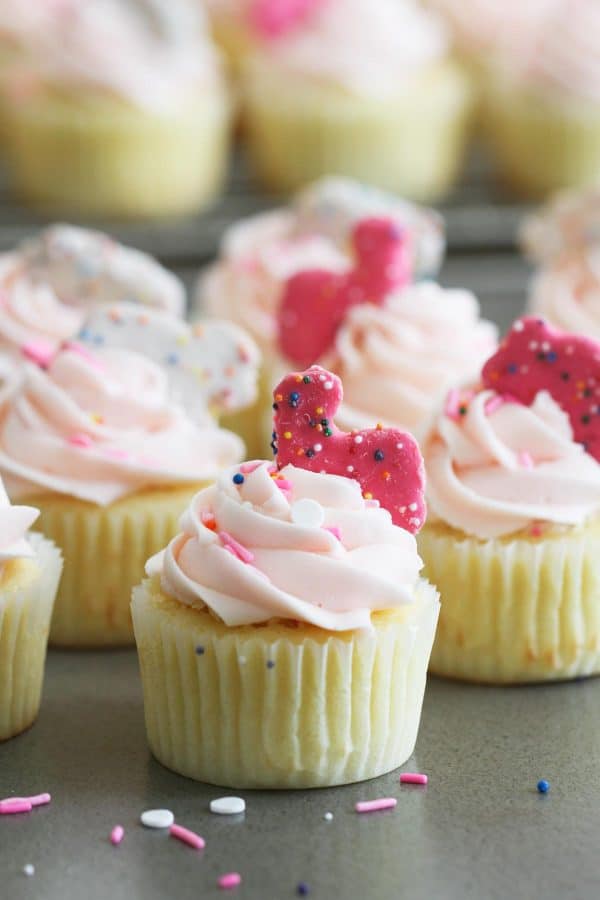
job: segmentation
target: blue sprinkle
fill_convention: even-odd
[[[514,374],[518,373],[518,365],[514,363],[512,363],[507,366],[507,370],[509,374]]]
[[[241,473],[237,473],[233,476],[233,480],[232,478],[234,484],[239,485],[243,484],[245,480],[243,475]]]
[[[551,363],[556,361],[557,359],[557,353],[554,351],[549,351],[546,355],[546,360]]]
[[[374,454],[374,458],[376,461],[380,461],[384,460],[384,453],[381,449],[377,449]]]
[[[310,891],[310,888],[308,884],[304,882],[300,882],[297,886],[297,894],[303,896],[307,895]]]
[[[272,660],[268,660],[266,666],[267,664],[267,668],[271,669],[274,668],[275,664],[276,663]]]
[[[550,788],[550,783],[545,779],[540,779],[537,784],[537,789],[539,793],[545,794],[549,792]]]
[[[179,357],[177,353],[171,352],[166,357],[166,363],[169,365],[177,365],[179,362]]]
[[[205,647],[201,645],[197,645],[195,649],[195,653],[198,655],[203,655],[205,651]]]

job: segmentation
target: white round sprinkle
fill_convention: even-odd
[[[333,381],[325,381],[323,385],[323,387],[327,390],[331,390],[333,387]]]
[[[411,503],[408,508],[409,508],[410,511],[416,511],[417,509],[417,504],[415,503]]]
[[[519,321],[515,322],[512,328],[516,331],[523,331],[524,327],[524,323],[519,320]]]
[[[33,864],[29,863],[23,867],[23,874],[29,877],[33,876],[35,873],[35,868]]]
[[[363,436],[361,435],[356,435],[354,438],[354,442],[357,444],[359,444],[363,442]]]
[[[346,472],[352,473],[354,470],[354,466],[350,465],[348,465],[346,470],[348,471]]]
[[[310,498],[303,498],[294,502],[291,506],[291,519],[295,524],[308,527],[320,527],[324,521],[325,515],[323,508],[318,502]]]
[[[403,444],[402,442],[398,442],[396,445],[396,448],[400,450],[403,449]]]
[[[316,444],[315,444],[313,448],[315,452],[320,452],[323,448],[322,449],[322,444],[318,443]]]
[[[326,821],[330,821],[333,820],[333,813],[329,811],[324,814],[324,818]]]
[[[246,805],[243,798],[232,796],[230,797],[223,797],[210,801],[210,811],[213,813],[223,815],[233,815],[242,813],[245,811]]]
[[[158,829],[169,828],[174,822],[174,815],[169,809],[155,809],[145,811],[141,814],[140,821],[145,827]]]

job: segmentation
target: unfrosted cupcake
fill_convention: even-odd
[[[519,66],[499,66],[491,82],[485,105],[485,126],[500,177],[526,195],[539,196],[563,188],[596,185],[600,177],[600,5],[588,0],[559,0],[545,21],[536,42]]]
[[[212,480],[220,469],[243,457],[243,442],[235,435],[218,427],[210,413],[213,408],[221,410],[253,402],[256,367],[254,345],[229,324],[212,323],[193,331],[181,321],[132,306],[100,308],[89,318],[77,341],[66,343],[57,353],[28,366],[22,387],[6,399],[0,414],[0,468],[11,499],[31,502],[41,510],[40,527],[64,550],[65,572],[56,605],[51,634],[52,643],[71,646],[124,644],[133,641],[128,603],[131,588],[139,579],[145,560],[174,535],[178,517],[196,489]]]
[[[38,517],[38,510],[28,506],[11,506],[0,479],[0,742],[12,737],[29,727],[37,717],[42,689],[46,649],[53,605],[62,568],[62,560],[59,552],[53,544],[38,534],[28,534],[28,529]]]
[[[28,53],[13,65],[7,89],[8,149],[15,190],[27,201],[46,210],[60,210],[84,215],[134,217],[167,216],[194,212],[212,199],[223,182],[227,151],[230,102],[214,49],[206,32],[200,7],[181,0],[171,0],[167,3],[122,3],[117,0],[94,3],[66,0],[53,6],[53,26],[33,33]]]
[[[539,265],[551,263],[564,253],[569,254],[600,244],[600,187],[594,187],[583,190],[564,191],[553,197],[547,204],[524,220],[519,236],[522,249],[530,260]]]
[[[431,670],[437,674],[474,681],[507,683],[555,680],[600,673],[600,417],[597,410],[600,393],[600,343],[557,331],[536,318],[517,320],[500,350],[484,365],[481,384],[452,392],[423,447],[428,483],[429,520],[419,537],[419,549],[425,564],[425,573],[440,589],[442,605],[439,628],[431,660]]]
[[[317,367],[283,380],[275,389],[278,465],[257,461],[230,468],[210,487],[196,495],[181,520],[179,533],[163,552],[147,563],[148,579],[133,592],[132,610],[143,684],[147,734],[152,752],[164,765],[192,778],[238,788],[296,788],[335,785],[375,777],[399,766],[412,753],[418,729],[427,665],[439,609],[436,589],[418,577],[421,565],[413,536],[424,520],[422,459],[413,438],[396,430],[343,435],[332,425],[323,451],[315,451],[315,432],[304,422],[304,414],[319,407],[332,419],[342,394],[339,379]]]
[[[270,189],[291,190],[330,172],[349,175],[423,201],[441,196],[452,184],[462,164],[472,102],[470,83],[465,73],[449,56],[447,35],[441,21],[409,0],[320,0],[312,3],[307,14],[280,33],[268,35],[260,48],[245,63],[243,89],[244,117],[248,149],[257,174]]]

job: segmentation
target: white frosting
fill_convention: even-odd
[[[530,298],[530,308],[533,313],[545,318],[565,331],[583,335],[600,340],[600,245],[576,252],[565,253],[543,268],[533,280]]]

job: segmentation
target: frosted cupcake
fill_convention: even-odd
[[[554,330],[539,319],[518,319],[499,351],[483,366],[482,384],[452,393],[423,447],[428,481],[429,520],[419,537],[419,549],[425,564],[425,575],[439,587],[442,603],[439,628],[431,660],[431,670],[438,674],[473,681],[511,683],[566,679],[600,673],[600,442],[598,406],[600,391],[600,343]]]
[[[147,731],[151,750],[164,765],[192,778],[238,788],[296,788],[332,785],[367,779],[396,768],[412,753],[418,728],[427,666],[439,608],[436,589],[418,577],[421,565],[413,535],[424,519],[422,459],[413,438],[396,430],[340,434],[332,423],[324,448],[316,450],[317,435],[304,420],[304,414],[319,407],[332,420],[342,395],[338,378],[316,367],[286,379],[275,389],[278,465],[257,461],[224,471],[215,485],[196,495],[181,520],[179,535],[147,567],[148,579],[133,592],[132,609],[143,683]]]
[[[600,244],[600,188],[592,188],[580,191],[563,191],[551,199],[547,204],[534,214],[526,218],[520,231],[520,242],[523,250],[531,261],[540,265],[551,262],[564,253],[569,254]]]
[[[51,642],[65,646],[126,644],[133,641],[128,602],[131,588],[139,579],[145,561],[174,535],[178,518],[192,494],[215,477],[219,470],[243,457],[243,443],[236,435],[219,428],[209,412],[253,402],[256,367],[253,344],[229,324],[213,323],[195,331],[164,314],[123,306],[100,309],[88,320],[77,341],[67,343],[56,353],[29,365],[21,388],[6,399],[0,414],[0,468],[11,499],[32,503],[41,510],[40,527],[64,550],[65,570],[52,624]]]
[[[600,5],[582,0],[559,0],[550,16],[546,19],[533,48],[521,65],[513,67],[500,66],[491,84],[485,107],[485,126],[500,177],[526,195],[539,196],[563,188],[597,184],[600,176]]]
[[[129,5],[113,0],[97,4],[67,0],[55,5],[53,27],[32,34],[28,55],[13,66],[7,88],[8,148],[16,193],[37,207],[95,216],[145,217],[177,215],[196,211],[213,199],[223,181],[227,152],[230,104],[215,51],[206,33],[200,7],[181,0],[161,4],[137,2]]]
[[[409,0],[321,0],[312,3],[308,12],[277,34],[267,34],[259,51],[252,54],[244,67],[244,119],[248,148],[256,173],[267,187],[278,190],[293,190],[313,179],[332,172],[355,177],[421,201],[442,196],[452,184],[462,164],[472,101],[469,79],[449,56],[447,35],[441,21]]]
[[[28,529],[38,517],[38,510],[27,506],[11,506],[0,480],[0,741],[10,738],[28,728],[36,718],[39,709],[50,620],[62,566],[61,554],[52,543],[38,534],[27,534]]]
[[[597,245],[577,251],[565,252],[543,267],[532,280],[529,301],[529,307],[533,313],[544,317],[557,326],[565,330],[600,340],[600,241]]]

